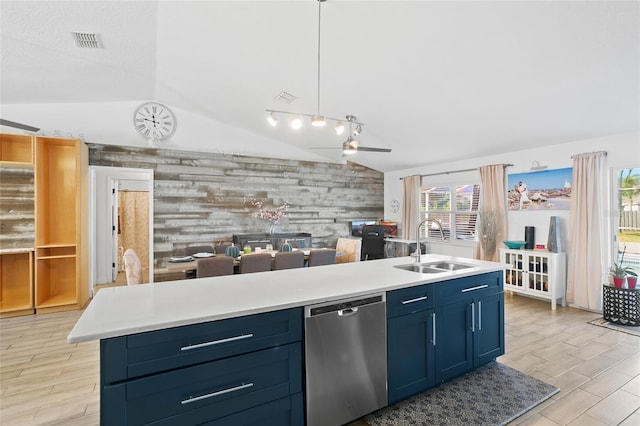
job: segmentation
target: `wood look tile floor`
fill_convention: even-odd
[[[510,425],[538,425],[543,426],[566,425],[611,425],[640,426],[640,337],[587,324],[601,315],[572,308],[558,307],[557,311],[551,311],[549,303],[514,295],[505,294],[506,352],[498,361],[559,387],[560,392],[545,402],[514,421]],[[81,314],[80,311],[65,312],[0,319],[0,422],[2,426],[25,425],[99,425],[99,342],[67,344],[66,336]],[[350,425],[365,425],[360,419]]]

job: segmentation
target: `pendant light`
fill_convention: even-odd
[[[275,127],[278,121],[277,115],[281,114],[291,116],[290,123],[291,127],[298,130],[302,125],[301,117],[310,117],[310,122],[313,127],[322,127],[326,125],[327,121],[331,121],[336,122],[335,131],[337,135],[342,135],[345,130],[345,126],[342,120],[325,116],[320,113],[321,89],[321,29],[322,19],[321,14],[322,4],[327,0],[317,0],[318,4],[317,48],[317,93],[316,114],[310,114],[295,112],[283,111],[268,109],[265,111],[269,114],[267,117],[269,123]],[[355,122],[350,124],[355,124],[358,131],[362,131],[362,123]],[[274,98],[279,98],[279,95]]]

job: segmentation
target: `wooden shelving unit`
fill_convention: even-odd
[[[23,250],[25,251],[5,252],[0,254],[0,318],[34,314],[33,282],[33,250]]]
[[[36,137],[35,144],[35,226],[35,308],[37,313],[52,312],[73,309],[81,309],[88,301],[88,214],[88,151],[86,145],[79,140],[42,137]]]

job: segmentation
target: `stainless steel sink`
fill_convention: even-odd
[[[439,273],[446,272],[442,269],[438,269],[427,266],[429,265],[415,263],[413,264],[395,265],[395,267],[401,269],[421,273]]]
[[[464,264],[452,262],[439,262],[435,263],[427,263],[428,266],[434,268],[447,270],[452,271],[456,270],[463,269],[471,268],[473,266]]]
[[[470,268],[473,266],[465,264],[453,262],[439,261],[441,262],[420,263],[416,263],[399,265],[395,265],[395,267],[404,270],[427,274],[440,273],[449,271],[453,271],[463,269]]]

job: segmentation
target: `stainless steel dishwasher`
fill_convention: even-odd
[[[356,419],[387,405],[386,302],[385,293],[336,301],[305,307],[306,402],[307,416],[307,426],[337,426]]]

